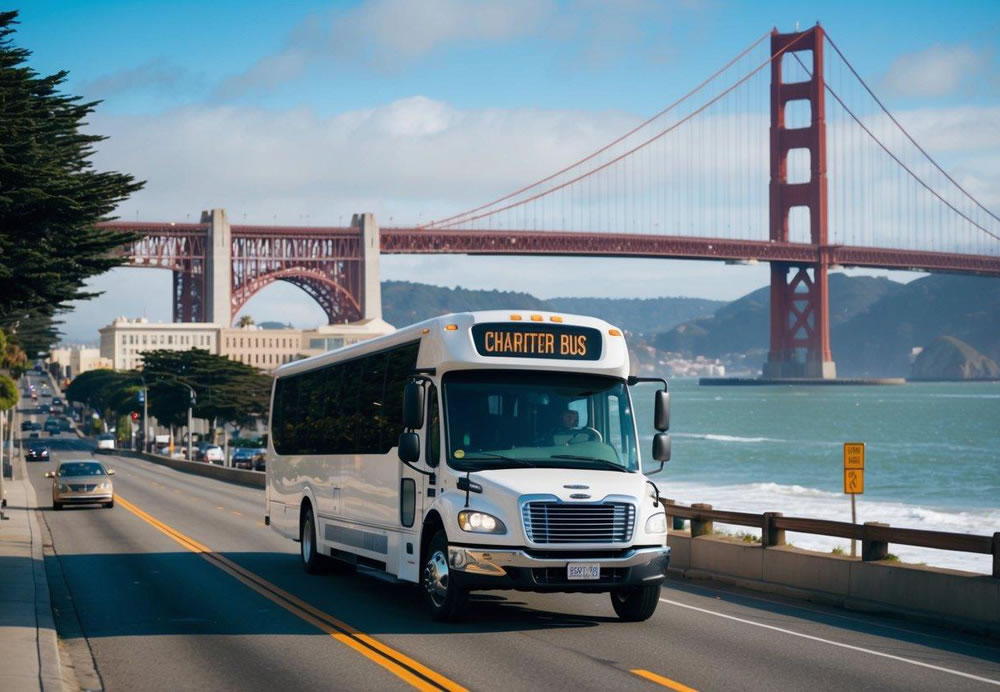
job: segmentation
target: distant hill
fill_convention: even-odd
[[[909,375],[911,350],[915,347],[926,347],[940,336],[954,336],[994,361],[1000,361],[1000,282],[997,278],[951,275],[931,275],[906,284],[902,290],[886,297],[855,316],[840,329],[832,329],[832,348],[840,373],[842,361],[855,375]]]
[[[922,351],[913,364],[911,375],[913,379],[954,380],[997,379],[1000,375],[1000,368],[995,361],[985,356],[966,343],[953,337],[945,336],[936,339]]]
[[[654,333],[668,330],[679,324],[696,318],[709,316],[727,303],[723,301],[693,298],[672,297],[645,299],[581,298],[553,298],[545,301],[553,311],[598,317],[631,332],[638,333]]]
[[[398,328],[440,315],[455,312],[498,309],[549,310],[548,305],[543,301],[527,293],[478,290],[442,287],[410,282],[387,281],[382,283],[383,318]]]
[[[684,323],[654,338],[653,342],[657,349],[693,355],[702,355],[713,358],[732,353],[765,354],[769,347],[770,287],[763,287],[718,309],[713,316]],[[849,277],[838,272],[829,276],[831,318],[831,332],[835,334],[838,326],[846,323],[885,297],[894,295],[905,287],[901,284],[884,278],[862,277]],[[834,349],[836,358],[840,354]]]
[[[954,336],[994,361],[1000,360],[1000,280],[985,277],[933,275],[903,285],[884,278],[851,277],[837,273],[830,275],[831,345],[840,376],[906,376],[910,375],[912,351],[915,347],[925,347],[940,336]],[[652,344],[660,350],[713,357],[734,353],[746,354],[762,364],[769,346],[769,287],[764,287],[718,309],[712,317],[689,321],[655,337]]]
[[[581,314],[601,318],[632,332],[653,333],[669,329],[683,321],[710,314],[725,303],[720,301],[688,298],[620,299],[598,298],[556,298],[543,300],[526,293],[449,288],[410,282],[389,281],[382,284],[382,296],[384,319],[395,326],[400,327],[446,313],[478,310],[505,309],[547,311]]]

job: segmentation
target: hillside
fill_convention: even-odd
[[[722,301],[688,298],[620,299],[598,298],[557,298],[543,300],[526,293],[449,288],[409,282],[389,282],[382,283],[384,319],[398,327],[446,313],[475,310],[506,309],[548,311],[587,315],[602,318],[628,331],[653,333],[666,330],[684,321],[707,315],[726,304]]]
[[[766,355],[769,345],[769,312],[770,288],[764,287],[718,309],[713,316],[688,322],[656,337],[652,343],[660,350],[713,357],[734,353],[743,353],[755,356]],[[849,277],[838,272],[829,276],[831,312],[831,332],[836,333],[838,326],[846,323],[882,299],[897,294],[905,286],[884,278],[862,277]]]
[[[939,337],[954,336],[993,361],[1000,361],[1000,281],[986,277],[931,275],[903,285],[884,278],[852,277],[837,273],[830,276],[831,325],[831,344],[839,376],[906,376],[910,374],[913,349],[926,346]],[[655,337],[652,342],[659,350],[714,357],[730,354],[746,354],[748,361],[761,365],[766,357],[769,337],[769,288],[765,286],[717,310],[712,317],[689,321]]]
[[[961,340],[948,336],[936,339],[922,351],[913,364],[911,378],[916,379],[939,380],[960,380],[993,379],[1000,377],[1000,366]]]

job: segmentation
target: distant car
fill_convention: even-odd
[[[46,414],[51,413],[51,408],[50,404],[44,403],[38,405],[37,410],[40,413],[44,413]]]
[[[25,454],[26,461],[50,461],[50,453],[48,447],[43,443],[36,442],[29,444]]]
[[[29,433],[29,439],[32,438],[39,438],[39,432],[35,431],[33,431]]]
[[[37,400],[38,398],[38,394],[37,392],[33,390],[31,393],[31,396],[32,400]]]
[[[21,422],[21,431],[29,431],[33,429],[33,422],[29,420],[26,420]]]
[[[222,448],[217,445],[208,444],[204,448],[200,450],[200,459],[206,462],[223,464],[225,458]]]
[[[60,406],[60,407],[64,405],[64,403],[62,399],[58,397],[54,397],[51,403],[52,403],[53,406]]]
[[[63,430],[59,420],[56,418],[50,417],[46,419],[43,427],[44,431],[49,433],[51,435],[57,435]]]
[[[116,446],[115,436],[109,433],[102,433],[97,436],[97,450],[114,450]]]
[[[253,470],[256,463],[262,459],[264,450],[257,448],[241,447],[235,449],[232,456],[233,468]]]
[[[52,392],[48,389],[43,389],[41,392],[41,397],[44,398],[52,398]]]
[[[35,431],[40,431],[42,428],[42,424],[36,421],[32,421],[31,424],[30,430]]]
[[[265,457],[262,453],[255,461],[253,470],[261,472],[266,472],[266,462]]]
[[[115,471],[107,469],[99,462],[88,460],[63,461],[55,472],[47,472],[44,477],[52,479],[52,501],[54,510],[61,510],[65,504],[101,504],[108,509],[114,506],[114,490],[111,478]]]

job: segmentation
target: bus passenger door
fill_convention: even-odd
[[[422,454],[416,467],[432,475],[415,471],[404,464],[400,464],[400,500],[399,517],[404,543],[400,564],[399,578],[414,581],[419,581],[420,557],[420,533],[425,507],[433,503],[433,496],[437,491],[437,466],[441,458],[441,424],[437,388],[432,384],[427,387],[424,428],[421,432]]]

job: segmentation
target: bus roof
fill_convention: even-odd
[[[447,314],[402,328],[392,333],[281,366],[273,374],[279,378],[417,341],[422,342],[417,365],[421,368],[434,368],[440,373],[449,370],[483,368],[584,371],[624,378],[629,375],[629,359],[622,331],[603,320],[585,316],[548,312],[516,310],[493,310]]]

